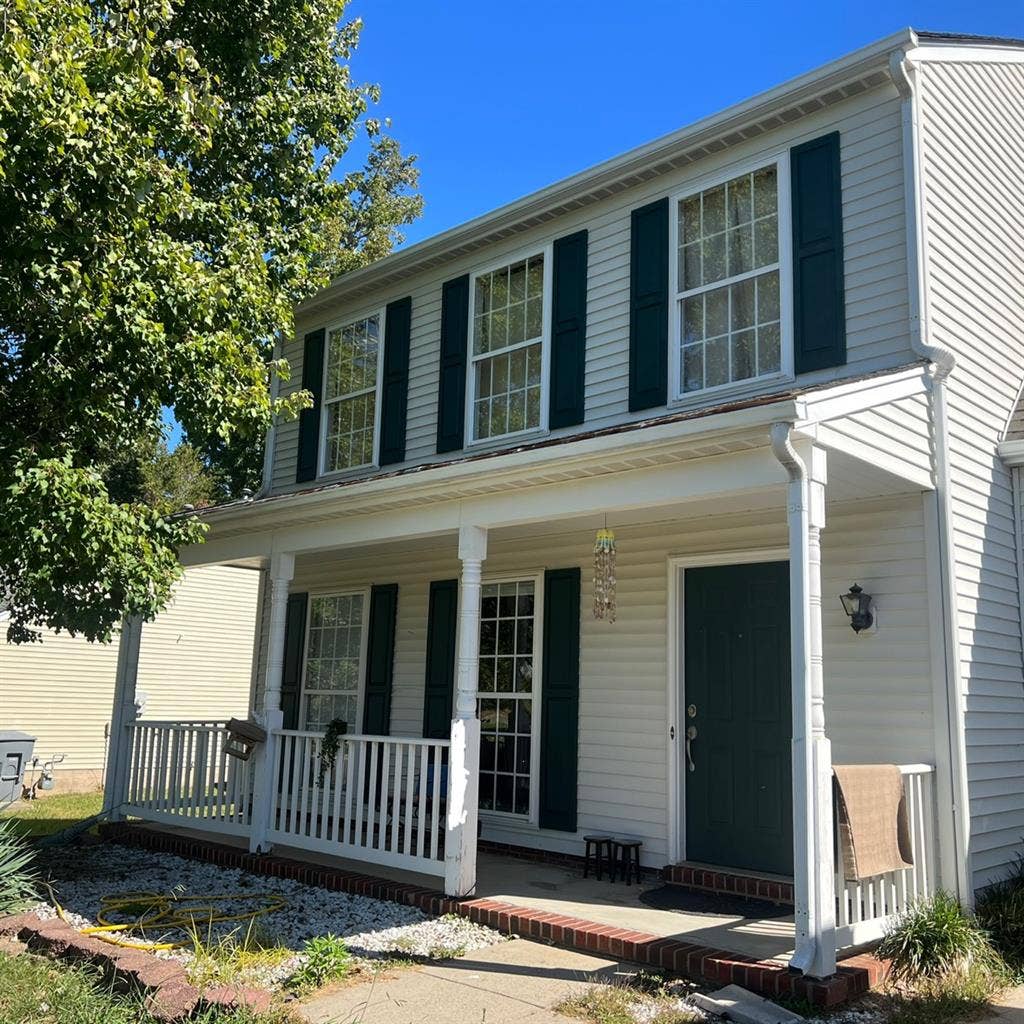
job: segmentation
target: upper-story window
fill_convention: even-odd
[[[676,392],[679,397],[783,372],[784,364],[782,297],[784,293],[780,247],[780,164],[772,163],[677,200],[676,318]]]
[[[469,404],[472,440],[483,440],[543,427],[543,377],[547,290],[545,268],[546,254],[542,251],[512,263],[478,274],[473,278],[471,320],[471,363]]]
[[[376,313],[329,330],[327,334],[327,351],[324,392],[324,472],[328,473],[372,465],[375,461],[375,449],[382,314]]]

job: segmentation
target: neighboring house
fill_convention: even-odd
[[[1009,460],[1024,444],[1004,440],[1024,379],[1024,43],[906,31],[333,282],[299,310],[289,389],[309,388],[314,407],[272,431],[265,489],[257,499],[207,511],[208,542],[181,554],[185,563],[258,566],[265,577],[254,704],[271,737],[247,770],[225,773],[214,805],[170,799],[150,751],[166,748],[167,734],[131,725],[129,686],[118,704],[120,766],[110,791],[141,816],[247,836],[253,848],[279,844],[443,876],[448,893],[463,895],[475,886],[477,812],[484,841],[578,856],[590,831],[637,836],[646,867],[694,861],[735,873],[794,877],[796,912],[794,967],[818,978],[835,970],[835,950],[875,938],[908,900],[941,884],[966,898],[1007,869],[1024,836],[1024,720],[1019,543]],[[901,764],[915,833],[915,868],[860,885],[833,870],[832,764]],[[594,532],[608,524],[617,537],[617,616],[594,618]],[[856,633],[839,600],[855,582],[874,598],[874,625]],[[337,717],[350,729],[329,776],[315,770],[321,733]]]
[[[192,719],[225,720],[233,715],[244,716],[249,705],[259,575],[247,569],[215,566],[189,569],[176,588],[169,606],[152,622],[144,626],[136,692],[144,701],[145,720]],[[61,754],[65,758],[54,770],[58,791],[85,791],[102,785],[107,758],[108,734],[118,655],[118,643],[103,645],[44,628],[41,642],[17,645],[0,641],[0,729],[22,730],[36,737],[35,752],[41,763]],[[0,639],[6,635],[6,616],[0,613]],[[26,783],[38,777],[38,772],[26,775]]]

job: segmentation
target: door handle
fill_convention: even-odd
[[[686,731],[685,753],[689,772],[695,771],[695,763],[692,754],[692,742],[697,736],[697,727],[691,724]]]

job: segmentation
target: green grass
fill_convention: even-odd
[[[1014,866],[1007,878],[989,887],[977,896],[976,909],[977,920],[987,932],[993,945],[1006,962],[1016,982],[1024,984],[1024,853],[1018,853]]]
[[[54,965],[45,959],[26,953],[13,956],[0,953],[0,1024],[133,1024],[157,1024],[156,1019],[146,1012],[138,998],[115,993],[88,969]],[[292,1019],[284,1009],[277,1009],[263,1015],[255,1015],[247,1011],[226,1012],[209,1010],[192,1019],[194,1024],[287,1024]]]
[[[26,835],[39,836],[53,834],[99,812],[102,808],[103,795],[101,790],[87,793],[57,793],[29,801],[20,799],[0,813],[0,820],[11,818],[16,822],[18,830]]]

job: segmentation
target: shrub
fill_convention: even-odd
[[[1005,983],[1007,968],[977,921],[965,911],[953,896],[940,891],[929,900],[919,903],[900,918],[878,946],[877,954],[890,962],[890,980],[927,999],[951,998],[969,1004],[981,1004]]]
[[[307,940],[302,951],[302,963],[288,980],[288,987],[300,991],[307,991],[318,987],[328,982],[345,976],[350,968],[350,954],[343,939],[332,934],[328,934]]]
[[[36,876],[31,867],[34,856],[27,842],[15,829],[13,820],[0,820],[0,916],[10,914],[22,909],[38,897],[35,887]]]
[[[1024,854],[1019,853],[1010,876],[984,890],[977,898],[976,913],[979,922],[988,933],[992,944],[1018,979],[1024,979]]]

